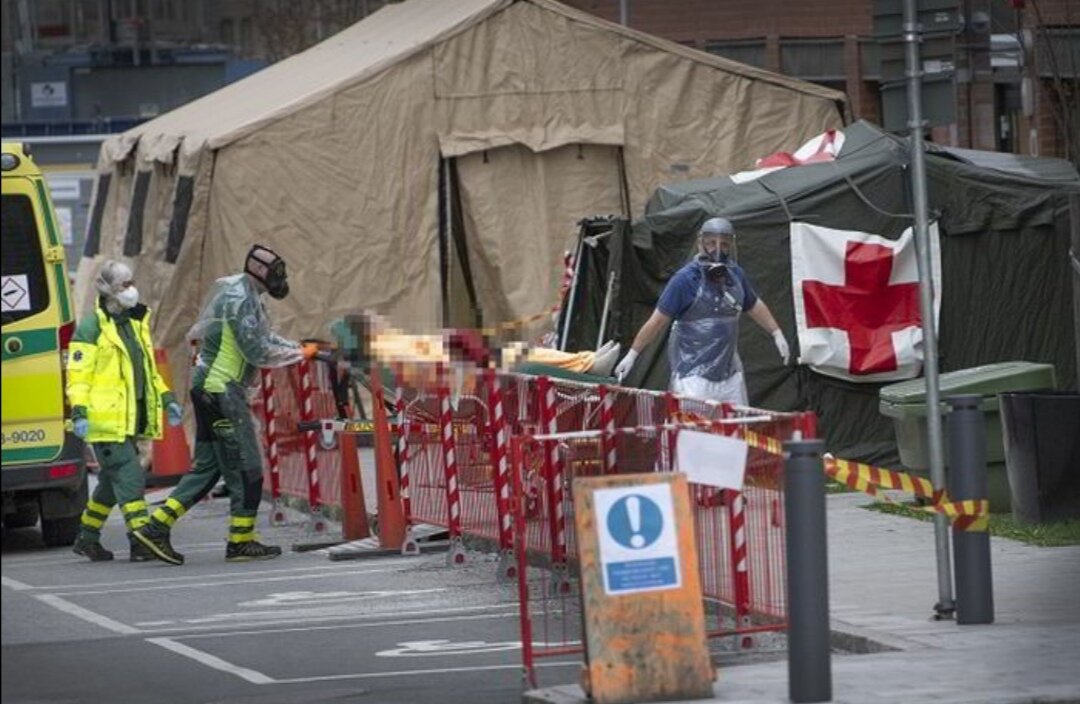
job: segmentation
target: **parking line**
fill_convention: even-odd
[[[335,572],[316,574],[304,574],[286,575],[274,577],[256,577],[240,579],[226,579],[210,582],[157,584],[148,586],[95,590],[81,589],[70,591],[60,591],[55,593],[67,596],[81,596],[170,590],[213,588],[225,585],[233,585],[292,581],[331,578],[352,575],[364,575],[398,571],[397,567],[381,569],[347,572]],[[43,590],[43,586],[35,589]]]
[[[237,666],[217,657],[167,638],[146,638],[147,641],[171,651],[194,660],[205,666],[233,675],[252,683],[261,685],[277,683],[277,681],[257,671]]]
[[[57,550],[44,555],[27,555],[19,553],[4,556],[5,567],[20,567],[33,568],[82,563],[86,562],[85,558],[75,555],[69,551]],[[220,551],[222,541],[212,543],[205,543],[173,546],[186,554],[216,551]],[[121,557],[127,555],[129,551],[119,550],[115,553]]]
[[[162,584],[176,584],[185,580],[204,579],[213,579],[219,577],[236,577],[241,575],[249,577],[263,575],[285,575],[292,572],[326,572],[334,574],[348,574],[353,573],[362,574],[369,571],[376,572],[386,572],[385,568],[380,567],[374,570],[366,570],[358,569],[355,565],[308,565],[272,570],[247,571],[189,575],[176,575],[172,577],[164,577],[148,579],[131,579],[120,581],[92,583],[83,584],[78,591],[73,593],[87,593],[86,590],[103,587]],[[70,588],[71,583],[59,585],[39,585],[31,586],[32,589],[44,591],[55,590],[64,590]],[[159,565],[163,570],[167,566]]]
[[[459,673],[513,669],[521,671],[523,667],[521,663],[515,664],[431,669],[362,673],[283,679],[275,680],[275,684],[295,684],[328,681],[356,679],[368,679],[404,676]],[[581,666],[581,661],[558,661],[547,663],[541,663],[536,666],[549,667]]]
[[[5,576],[0,577],[0,582],[3,586],[13,590],[14,591],[22,591],[35,589],[30,585]]]
[[[32,595],[37,599],[61,611],[119,634],[128,635],[142,633],[139,629],[119,622],[74,604],[56,595]]]
[[[418,611],[362,616],[344,617],[339,615],[322,617],[301,616],[295,618],[261,622],[257,626],[271,626],[294,623],[300,620],[311,623],[316,622],[338,622],[331,625],[318,625],[299,627],[275,628],[260,628],[254,630],[254,624],[245,630],[235,631],[216,630],[227,624],[220,624],[213,626],[176,626],[169,628],[141,630],[143,634],[156,633],[174,633],[173,637],[187,640],[263,634],[358,628],[369,628],[393,625],[405,625],[457,621],[517,617],[516,603],[505,607],[514,607],[513,611],[444,617],[401,619],[403,615],[426,614],[432,611]],[[439,613],[457,612],[482,610],[489,612],[498,607],[486,606],[462,607],[438,609]],[[359,619],[390,619],[385,621],[361,620]]]

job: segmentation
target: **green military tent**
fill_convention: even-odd
[[[626,347],[652,310],[666,281],[694,252],[696,227],[708,217],[719,215],[734,221],[738,234],[738,258],[760,296],[766,300],[798,355],[790,240],[791,222],[873,233],[893,240],[912,225],[908,143],[863,121],[844,128],[844,142],[835,160],[780,169],[752,179],[726,176],[667,185],[654,191],[643,217],[633,222],[600,218],[583,221],[580,266],[566,337],[567,349],[592,347],[598,339],[616,337]],[[944,372],[1010,359],[1054,363],[1060,388],[1077,387],[1075,321],[1070,280],[1080,277],[1080,270],[1069,272],[1070,195],[1080,194],[1080,177],[1070,162],[949,148],[927,144],[929,208],[940,229],[941,279],[939,329],[939,368]],[[752,323],[743,321],[739,343],[753,405],[781,410],[812,409],[819,414],[829,449],[855,459],[889,463],[897,457],[891,421],[878,413],[880,383],[857,383],[820,374],[803,365],[781,366],[771,339]],[[631,385],[664,389],[669,381],[665,338],[648,347],[627,382]]]

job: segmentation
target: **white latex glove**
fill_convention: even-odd
[[[631,349],[619,363],[615,368],[614,373],[620,385],[624,379],[630,372],[638,356],[638,351]]]
[[[788,365],[790,357],[790,351],[788,343],[781,330],[777,328],[772,334],[775,345],[781,357],[784,367]]]

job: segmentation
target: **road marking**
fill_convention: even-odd
[[[128,635],[142,633],[139,629],[119,622],[69,602],[57,595],[32,595],[37,599],[59,610],[119,634]]]
[[[447,588],[429,588],[412,590],[386,590],[351,592],[347,591],[322,592],[302,591],[295,592],[273,593],[264,598],[237,603],[241,607],[261,607],[314,605],[332,603],[342,603],[384,597],[395,597],[447,591]]]
[[[439,640],[413,641],[397,643],[399,647],[375,652],[376,657],[424,657],[448,655],[469,655],[521,649],[522,644],[521,640],[498,642],[475,641],[457,642],[441,639]],[[551,643],[534,641],[532,646],[541,648],[576,645],[580,645],[580,641],[568,641],[564,643]]]
[[[50,550],[48,554],[40,555],[29,555],[13,554],[4,556],[5,567],[20,567],[33,568],[84,563],[87,559],[62,550]],[[175,545],[174,547],[185,554],[194,553],[221,551],[221,541],[213,543],[186,545]],[[129,551],[117,550],[115,555],[119,558],[126,558]]]
[[[361,575],[400,571],[396,568],[387,568],[352,572],[337,572],[317,574],[306,574],[271,577],[250,578],[191,583],[172,583],[159,585],[114,589],[65,591],[55,593],[67,596],[78,596],[112,594],[169,590],[213,588],[226,585],[233,585],[330,578],[354,574]],[[35,589],[43,590],[45,587],[36,587]]]
[[[277,681],[257,671],[237,666],[217,657],[167,638],[146,638],[147,641],[183,656],[187,657],[206,666],[238,677],[254,684],[273,684]]]
[[[13,590],[14,591],[22,591],[35,589],[30,585],[5,576],[0,577],[0,582],[3,586]]]
[[[501,670],[522,670],[522,664],[508,664],[504,665],[497,665],[430,669],[348,674],[274,680],[276,684],[297,684],[324,681],[382,678],[401,676],[407,676],[460,673]],[[570,666],[581,667],[581,661],[558,661],[547,663],[538,663],[536,667],[561,667]]]
[[[77,592],[70,592],[80,594],[89,593],[85,590],[105,587],[161,584],[183,586],[182,582],[186,580],[201,579],[211,579],[221,577],[235,577],[241,574],[247,577],[253,577],[261,575],[284,575],[291,572],[328,572],[332,574],[364,574],[368,572],[385,572],[388,568],[382,567],[371,570],[356,569],[355,565],[351,566],[329,565],[330,566],[309,565],[305,566],[270,570],[217,573],[156,578],[148,579],[93,583],[83,584]],[[62,585],[43,585],[31,587],[38,590],[64,590],[71,587],[70,582]]]
[[[220,626],[198,626],[187,628],[179,626],[158,631],[144,631],[144,633],[154,633],[174,631],[181,631],[175,638],[194,639],[221,638],[235,636],[258,635],[274,633],[302,632],[328,630],[340,630],[356,628],[375,628],[383,626],[420,624],[518,617],[517,604],[503,606],[514,609],[503,613],[493,613],[427,618],[400,619],[387,614],[353,617],[354,619],[371,618],[390,618],[391,620],[381,621],[342,623],[299,627],[277,628],[260,628],[256,630],[228,631],[219,631],[200,633],[194,631],[212,631]],[[483,610],[489,612],[498,607],[482,606],[439,609],[440,613]],[[303,618],[309,622],[341,621],[341,617],[326,617],[324,618]],[[259,625],[272,626],[278,624],[295,623],[296,619],[284,620],[274,622],[265,622]],[[428,612],[405,612],[409,613],[430,613]],[[399,617],[405,614],[396,614]]]

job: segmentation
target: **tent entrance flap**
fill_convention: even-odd
[[[454,169],[465,245],[461,249],[469,265],[479,311],[484,327],[539,317],[510,331],[507,335],[531,341],[555,328],[552,316],[539,316],[556,304],[562,277],[564,252],[576,249],[581,214],[622,215],[624,199],[619,147],[585,144],[574,144],[538,153],[518,144],[456,157]],[[582,348],[592,349],[592,342]]]
[[[440,279],[442,290],[442,323],[444,327],[475,328],[483,327],[468,251],[468,247],[461,215],[461,202],[458,184],[456,159],[440,158],[438,187],[440,267]]]

